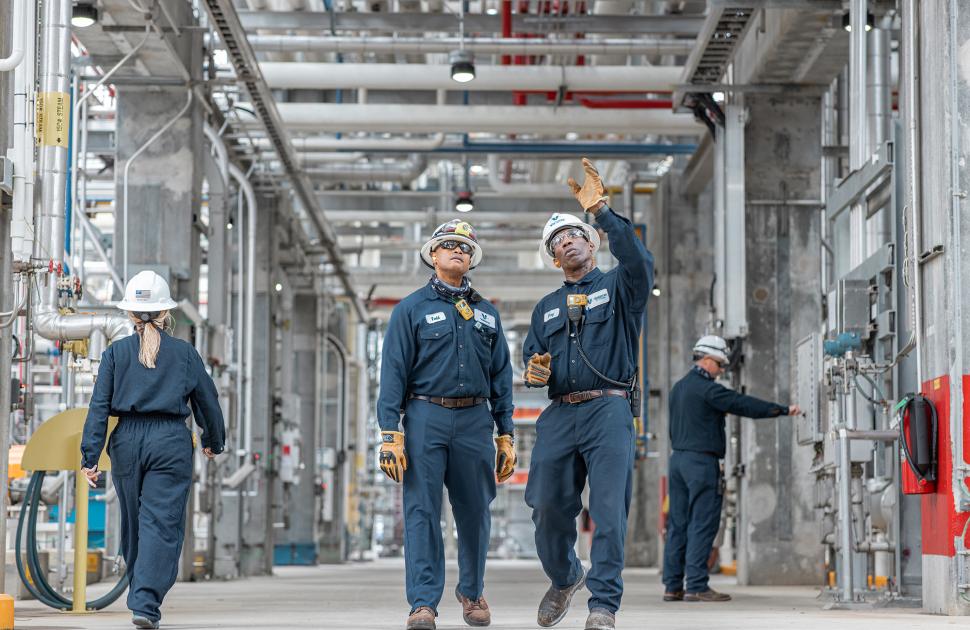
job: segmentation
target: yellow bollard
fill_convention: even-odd
[[[0,630],[14,630],[14,599],[12,596],[5,594],[0,594]]]
[[[89,488],[85,475],[77,469],[76,476],[74,546],[73,613],[86,613],[86,596],[88,537],[88,510]]]

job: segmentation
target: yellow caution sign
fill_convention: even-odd
[[[39,92],[36,98],[36,123],[37,142],[39,146],[56,146],[67,149],[69,138],[69,119],[70,95],[65,92]]]

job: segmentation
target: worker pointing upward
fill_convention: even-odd
[[[551,403],[539,417],[525,500],[533,510],[538,554],[551,585],[538,607],[538,623],[545,628],[559,623],[568,610],[571,598],[584,584],[591,590],[587,630],[612,630],[623,591],[624,546],[631,495],[635,442],[632,411],[639,406],[639,390],[636,379],[640,332],[653,279],[653,257],[638,238],[630,221],[618,215],[606,205],[606,192],[595,166],[584,158],[585,181],[581,187],[570,178],[569,184],[582,209],[595,215],[597,224],[609,235],[610,250],[618,261],[617,267],[605,273],[597,268],[594,257],[601,243],[596,229],[570,214],[554,214],[544,227],[539,252],[549,265],[564,271],[564,286],[542,298],[533,311],[530,328],[523,350],[527,384],[536,387],[548,386]],[[595,526],[591,552],[592,566],[587,574],[575,554],[576,520],[582,507],[581,492],[589,479],[589,511]]]
[[[411,609],[406,626],[410,630],[433,630],[445,579],[444,548],[440,526],[443,486],[447,486],[457,528],[459,579],[455,594],[461,606],[465,622],[473,626],[488,626],[492,617],[483,595],[485,562],[490,532],[490,504],[496,495],[496,480],[505,481],[514,471],[512,383],[510,355],[497,310],[471,287],[466,273],[482,261],[482,250],[471,224],[454,219],[438,227],[421,250],[422,261],[435,270],[427,285],[402,300],[393,310],[383,344],[378,413],[382,437],[380,465],[389,478],[404,485],[406,592]],[[493,427],[499,432],[492,446]]]

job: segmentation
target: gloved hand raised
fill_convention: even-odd
[[[530,359],[525,372],[525,379],[526,385],[534,387],[542,387],[547,385],[551,374],[551,362],[552,358],[550,354],[546,353],[542,355],[535,353]]]
[[[407,460],[404,448],[404,434],[396,431],[381,431],[382,442],[379,459],[379,464],[382,471],[392,480],[399,483],[403,480],[403,475],[407,468]]]
[[[513,437],[510,435],[506,434],[495,437],[496,453],[496,465],[495,469],[497,478],[500,484],[510,478],[514,472],[517,459],[515,451]]]
[[[585,173],[585,178],[582,186],[578,185],[575,179],[571,177],[566,181],[574,196],[585,211],[595,212],[599,210],[599,206],[600,202],[607,202],[609,198],[604,185],[596,168],[589,159],[583,157],[582,162]]]

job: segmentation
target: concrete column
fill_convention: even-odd
[[[970,75],[967,68],[970,45],[970,9],[961,1],[918,3],[919,64],[920,82],[919,101],[921,150],[917,162],[922,188],[919,253],[941,246],[944,253],[922,264],[923,361],[923,391],[940,409],[937,493],[922,496],[922,592],[924,609],[930,613],[970,615],[969,562],[965,524],[970,510],[966,479],[968,473],[967,428],[967,401],[970,396],[970,344],[966,339],[970,306],[970,247],[970,213],[967,200],[970,178],[965,165],[970,156],[966,138],[967,113],[970,109]]]
[[[820,159],[820,101],[816,98],[745,97],[750,119],[745,132],[746,175],[747,313],[749,329],[739,381],[747,393],[783,404],[790,404],[793,348],[800,340],[817,329],[821,316],[820,283],[820,211],[806,202],[818,198]],[[744,473],[741,482],[738,577],[741,584],[819,584],[822,578],[817,522],[812,500],[811,450],[795,448],[794,426],[791,417],[762,420],[741,420],[741,458]]]

